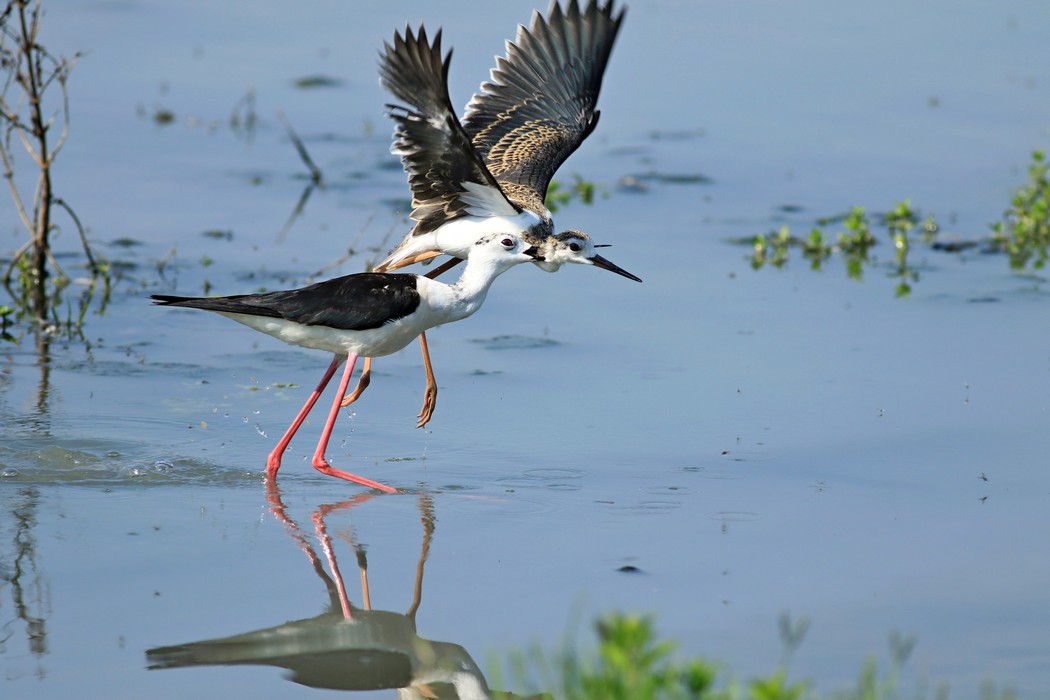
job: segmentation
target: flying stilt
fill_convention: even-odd
[[[604,71],[625,11],[614,11],[612,0],[602,5],[592,0],[582,10],[576,0],[569,0],[565,10],[555,0],[546,18],[535,12],[529,29],[523,25],[471,102],[461,123],[451,104],[447,83],[451,51],[442,57],[440,29],[431,43],[423,26],[416,33],[409,27],[380,53],[380,83],[402,103],[386,105],[396,124],[392,151],[401,157],[413,196],[411,217],[416,223],[407,236],[374,270],[388,271],[445,254],[455,259],[427,276],[435,276],[463,258],[476,236],[486,233],[513,233],[540,250],[543,259],[536,264],[551,273],[568,263],[592,265],[641,282],[639,278],[598,255],[593,239],[577,229],[557,233],[544,201],[552,176],[596,126],[599,116],[596,106]],[[437,390],[424,334],[420,337],[427,377],[424,401],[417,425],[423,427],[434,414]],[[368,385],[371,362],[367,359],[357,388],[343,402],[352,403]]]
[[[322,473],[387,492],[397,492],[390,486],[332,467],[325,459],[325,452],[357,358],[388,355],[405,347],[411,340],[429,328],[465,318],[479,310],[494,279],[515,264],[543,260],[537,249],[511,234],[480,236],[467,254],[467,264],[458,282],[450,285],[412,274],[357,273],[293,290],[209,298],[194,298],[152,294],[155,304],[202,309],[215,312],[293,345],[334,353],[328,369],[266,461],[268,479],[275,479],[288,444],[341,364],[346,363],[339,388],[312,459],[312,466]]]

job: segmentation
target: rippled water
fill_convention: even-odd
[[[506,650],[556,642],[580,620],[612,609],[654,612],[661,632],[743,676],[771,671],[783,658],[776,620],[783,611],[812,622],[790,672],[827,690],[847,687],[871,652],[885,662],[890,632],[916,636],[903,684],[948,682],[954,697],[975,697],[982,677],[1038,698],[1050,692],[1046,543],[1048,338],[1043,278],[1012,274],[1001,256],[912,251],[919,277],[907,299],[895,299],[889,252],[857,283],[833,260],[818,274],[796,259],[783,270],[753,271],[736,240],[789,223],[797,232],[857,204],[882,212],[906,197],[960,238],[983,237],[1022,181],[1030,149],[1047,145],[1048,84],[1044,3],[772,4],[633,2],[602,91],[602,124],[564,169],[599,184],[597,203],[568,205],[555,219],[613,245],[606,256],[646,280],[642,286],[595,270],[514,270],[500,278],[481,313],[430,337],[441,391],[435,420],[415,431],[424,382],[417,348],[377,361],[371,389],[340,418],[328,453],[333,463],[403,488],[401,496],[374,496],[314,473],[308,462],[319,428],[316,416],[290,448],[276,493],[262,483],[264,458],[329,362],[208,314],[150,307],[148,293],[252,292],[360,270],[402,235],[408,194],[390,142],[375,71],[376,50],[406,20],[445,25],[454,102],[462,105],[533,3],[382,4],[49,3],[46,30],[54,51],[87,50],[70,81],[75,127],[59,160],[57,184],[104,251],[128,270],[105,314],[89,316],[84,339],[0,347],[0,650],[5,698],[246,696],[307,698],[324,692],[281,678],[296,663],[321,665],[325,648],[352,668],[386,633],[394,671],[426,672],[423,647],[484,675]],[[326,177],[313,191],[275,113],[287,115]],[[220,663],[201,642],[245,634],[233,666],[150,670],[146,667]],[[250,93],[258,121],[253,131],[231,129],[228,118]],[[362,636],[347,635],[334,572],[339,571]],[[0,208],[4,251],[22,241],[7,208]],[[367,558],[371,611],[365,611],[358,553]],[[278,629],[301,647],[274,647],[266,632]],[[298,88],[297,80],[319,76],[330,87]],[[328,685],[364,682],[325,672]]]

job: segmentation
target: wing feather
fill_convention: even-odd
[[[496,180],[528,187],[543,198],[555,172],[595,128],[599,115],[596,106],[604,72],[624,14],[624,9],[614,13],[612,0],[602,6],[593,0],[581,11],[577,0],[570,0],[565,10],[555,1],[547,18],[536,12],[529,28],[519,27],[515,40],[506,44],[506,56],[498,58],[489,78],[469,103],[463,127]]]
[[[440,29],[431,43],[423,26],[416,32],[407,26],[403,35],[396,31],[392,44],[387,43],[380,59],[380,83],[404,104],[387,104],[389,116],[396,122],[392,151],[401,157],[413,196],[411,217],[419,223],[413,233],[423,233],[434,230],[447,221],[477,211],[467,211],[475,202],[462,196],[467,191],[464,182],[492,190],[484,200],[490,203],[491,215],[514,215],[521,210],[510,202],[474,147],[454,111],[448,94],[447,81],[451,51],[442,59]]]
[[[152,299],[159,305],[186,307],[219,312],[278,318],[309,326],[323,326],[336,329],[357,331],[377,328],[410,314],[419,306],[420,300],[415,275],[400,274],[359,273],[317,283],[300,289],[220,297],[182,297],[166,295],[152,295]]]

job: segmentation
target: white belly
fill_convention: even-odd
[[[292,345],[342,355],[352,354],[364,357],[377,357],[392,354],[404,348],[427,328],[417,322],[412,322],[414,316],[387,324],[379,328],[358,331],[342,330],[319,326],[305,326],[283,319],[222,312],[222,315]]]

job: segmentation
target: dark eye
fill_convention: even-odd
[[[515,242],[512,238],[504,238],[501,242],[505,248],[510,249],[514,247]]]
[[[576,242],[570,242],[569,247],[570,251],[575,253],[581,251],[583,247],[580,243]]]

